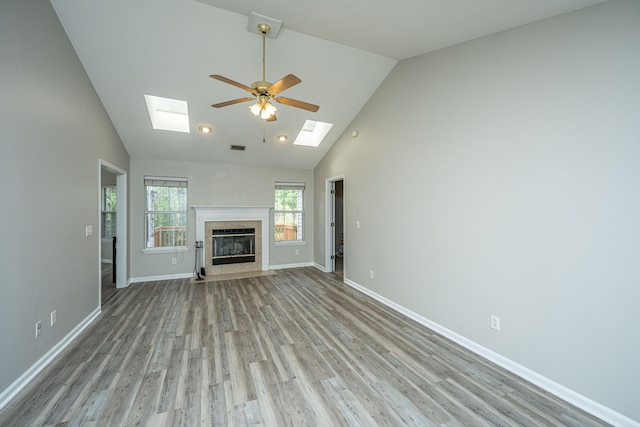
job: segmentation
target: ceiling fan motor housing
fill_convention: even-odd
[[[272,85],[270,82],[262,81],[257,81],[253,83],[252,83],[251,87],[257,91],[259,93],[266,93],[268,88]]]

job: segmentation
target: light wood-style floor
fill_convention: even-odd
[[[269,426],[538,426],[542,425],[601,426],[602,422],[509,373],[343,284],[338,277],[310,267],[278,271],[278,275],[236,280],[190,284],[188,279],[134,284],[117,292],[105,305],[99,319],[0,414],[1,426],[103,426],[141,425],[226,426],[264,425]]]
[[[335,259],[335,267],[334,274],[335,274],[341,278],[345,277],[344,276],[344,260],[342,256],[337,256]]]
[[[101,298],[103,306],[112,296],[114,296],[117,291],[116,285],[113,281],[113,265],[110,263],[106,263],[102,262],[101,265],[102,276],[101,277],[101,291],[102,293]]]

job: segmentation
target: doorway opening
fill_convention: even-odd
[[[327,179],[327,201],[326,262],[327,270],[334,273],[344,279],[345,275],[345,255],[344,208],[345,203],[344,194],[344,176],[340,176]]]
[[[100,211],[101,215],[100,229],[101,251],[101,300],[103,304],[116,293],[117,255],[117,183],[117,175],[102,167],[101,176],[101,207]]]
[[[100,230],[99,249],[99,304],[101,305],[116,293],[117,289],[126,287],[127,264],[126,260],[127,248],[126,232],[127,228],[126,183],[127,175],[125,171],[103,160],[99,160],[99,182],[100,186],[99,217]]]

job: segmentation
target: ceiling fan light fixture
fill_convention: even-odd
[[[249,107],[250,111],[256,116],[262,119],[266,120],[270,118],[274,115],[277,110],[275,106],[269,102],[268,97],[261,95],[259,101]]]
[[[267,119],[273,116],[277,110],[270,102],[267,102],[264,107],[261,114],[261,118],[266,120]]]
[[[262,108],[263,107],[259,104],[261,103],[255,103],[249,107],[250,111],[256,116],[259,116],[261,112]]]

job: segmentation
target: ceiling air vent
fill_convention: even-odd
[[[245,151],[246,147],[247,146],[237,145],[231,145],[230,148],[232,150],[241,151]]]

